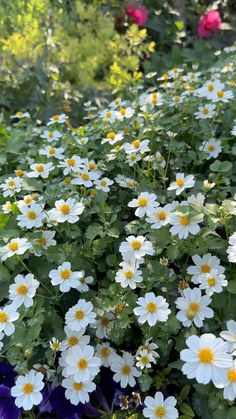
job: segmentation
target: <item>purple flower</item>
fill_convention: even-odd
[[[3,419],[19,419],[21,412],[21,411],[15,404],[15,400],[16,399],[11,396],[11,390],[3,384],[1,384],[0,387],[0,418]]]

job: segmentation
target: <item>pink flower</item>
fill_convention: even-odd
[[[200,38],[208,38],[210,37],[215,33],[213,32],[221,27],[221,18],[219,13],[218,10],[213,10],[204,14],[201,18],[198,27],[198,34]]]
[[[138,6],[135,5],[135,4],[131,4],[125,9],[125,13],[134,20],[137,25],[142,26],[144,25],[147,19],[148,15],[148,11],[146,7],[142,5]]]

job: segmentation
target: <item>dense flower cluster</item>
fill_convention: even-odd
[[[0,315],[1,349],[18,374],[10,393],[19,409],[30,410],[42,405],[47,386],[60,387],[65,399],[73,406],[87,406],[103,380],[105,370],[118,392],[112,396],[112,404],[104,409],[120,409],[149,418],[174,419],[180,414],[193,416],[191,404],[201,417],[201,408],[196,400],[205,385],[209,385],[207,392],[213,400],[220,400],[227,409],[236,396],[236,323],[233,318],[236,292],[234,272],[231,264],[236,262],[235,216],[236,212],[233,154],[232,142],[234,138],[235,81],[231,80],[231,64],[208,75],[195,71],[185,74],[181,68],[172,69],[157,79],[157,87],[130,89],[130,99],[115,98],[104,110],[87,104],[87,125],[74,130],[65,114],[51,116],[46,126],[34,125],[28,113],[13,115],[14,124],[5,128],[9,135],[3,156],[0,187],[2,191],[0,221],[2,228],[0,239],[2,289]],[[196,380],[192,390],[188,385],[190,379]]]

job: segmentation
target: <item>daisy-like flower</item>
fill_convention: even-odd
[[[102,316],[98,318],[94,327],[95,327],[96,331],[96,336],[100,338],[101,339],[106,338],[107,340],[108,336],[108,332],[111,325],[114,320],[114,314],[109,312],[105,312]]]
[[[142,373],[136,369],[134,365],[134,359],[132,355],[127,352],[124,352],[122,357],[117,355],[114,359],[114,361],[111,365],[111,370],[115,373],[113,377],[113,380],[120,383],[121,388],[125,388],[128,385],[132,387],[134,387],[136,383],[135,377],[139,377]]]
[[[233,352],[234,357],[236,354],[236,321],[232,320],[230,320],[226,322],[227,329],[226,331],[222,331],[220,334],[221,337],[228,342],[230,348],[230,352]]]
[[[192,278],[192,282],[195,284],[199,284],[201,281],[201,275],[204,274],[211,273],[211,271],[215,270],[219,274],[223,274],[225,270],[225,268],[221,266],[220,265],[220,260],[215,256],[210,255],[212,254],[207,253],[201,257],[197,255],[192,256],[192,259],[195,265],[189,266],[187,269],[187,273],[191,275],[193,275]]]
[[[197,112],[194,113],[194,114],[196,117],[196,119],[211,119],[215,114],[215,110],[216,106],[213,104],[207,104],[204,106],[200,106]]]
[[[114,185],[114,181],[106,177],[105,177],[101,179],[94,180],[94,185],[97,185],[94,187],[98,190],[103,190],[104,192],[108,192],[110,191],[110,187],[113,183]]]
[[[90,341],[90,336],[86,335],[84,335],[85,331],[85,328],[82,329],[78,332],[76,332],[65,326],[64,330],[66,335],[66,337],[61,343],[61,350],[64,351],[77,345],[87,345]]]
[[[139,269],[133,264],[123,262],[120,264],[122,267],[122,269],[118,270],[115,277],[115,281],[120,284],[122,288],[130,287],[131,289],[135,289],[137,286],[137,284],[142,282],[143,281],[142,272],[141,270],[137,270]]]
[[[192,204],[197,207],[202,207],[204,206],[205,196],[203,194],[199,193],[196,195],[192,195],[188,197],[187,202],[190,204]]]
[[[80,403],[85,404],[83,403],[89,402],[89,393],[93,392],[96,388],[96,386],[93,382],[89,381],[85,382],[80,381],[76,381],[72,378],[67,378],[62,380],[62,386],[66,389],[65,394],[66,399],[70,401],[70,403],[74,405],[78,405]]]
[[[36,195],[32,195],[34,194],[30,195],[25,195],[22,200],[17,201],[17,205],[19,209],[23,206],[29,206],[34,203],[36,203]]]
[[[80,270],[81,276],[79,279],[79,284],[77,288],[78,291],[81,292],[87,292],[89,289],[88,283],[89,284],[93,283],[94,279],[92,276],[85,276],[85,272],[83,269],[81,272]]]
[[[45,218],[45,214],[44,214],[42,206],[36,203],[34,203],[29,206],[25,205],[19,207],[21,214],[17,216],[18,224],[21,228],[25,228],[28,229],[41,227],[43,225],[43,221]]]
[[[0,332],[4,332],[7,336],[9,336],[13,334],[15,330],[15,327],[13,323],[15,321],[19,318],[19,314],[16,310],[16,307],[12,304],[10,305],[8,305],[0,309]]]
[[[229,237],[229,242],[230,246],[227,248],[228,258],[229,262],[234,263],[236,263],[236,231],[234,234]]]
[[[24,254],[27,250],[31,248],[31,244],[27,239],[13,238],[15,239],[11,239],[9,243],[6,245],[2,247],[0,247],[0,252],[1,260],[3,261],[13,256],[14,255],[20,255]]]
[[[231,367],[225,371],[224,383],[224,387],[223,394],[224,399],[232,401],[235,400],[236,396],[236,361],[235,359],[232,363]]]
[[[229,282],[225,279],[225,275],[223,274],[219,274],[216,269],[215,271],[214,268],[210,273],[206,273],[199,276],[198,280],[200,284],[200,289],[205,290],[206,294],[210,296],[214,294],[215,293],[220,293],[223,291],[223,287],[227,286]]]
[[[185,349],[180,352],[180,359],[185,362],[182,368],[183,373],[190,379],[195,378],[198,383],[203,384],[208,384],[211,380],[216,387],[221,388],[224,386],[223,379],[224,370],[231,367],[232,363],[232,359],[228,351],[229,350],[228,343],[223,341],[221,338],[217,338],[212,334],[204,334],[200,336],[193,335],[187,338],[186,343],[188,349]]]
[[[57,130],[51,131],[46,130],[39,136],[44,139],[45,139],[49,142],[56,141],[62,137],[62,134],[58,131]]]
[[[233,92],[229,90],[227,91],[226,91],[222,89],[218,89],[220,90],[216,90],[212,96],[212,101],[215,102],[219,102],[228,103],[234,97]]]
[[[124,137],[122,133],[109,132],[106,137],[102,139],[101,144],[109,143],[110,145],[114,145],[116,143],[120,141],[122,141],[123,137]]]
[[[100,176],[100,173],[96,171],[90,171],[86,169],[82,169],[78,174],[77,177],[73,179],[71,183],[77,185],[84,186],[87,188],[89,188],[93,186],[93,181],[97,180]]]
[[[134,154],[127,154],[126,158],[126,162],[128,163],[130,167],[133,167],[135,163],[141,160],[141,156],[137,153],[132,153]]]
[[[156,321],[165,322],[168,318],[168,317],[171,312],[169,308],[169,304],[167,303],[165,298],[161,296],[157,296],[152,292],[148,292],[150,293],[146,293],[144,297],[140,297],[137,301],[138,307],[134,308],[133,312],[138,318],[138,322],[141,324],[148,322],[149,326],[153,326],[158,322]]]
[[[62,148],[57,148],[50,146],[48,146],[44,149],[40,149],[39,151],[39,155],[44,155],[48,157],[48,158],[52,158],[53,157],[60,160],[63,159],[64,159],[64,149]]]
[[[173,396],[167,397],[169,398],[164,399],[163,394],[160,392],[156,392],[154,398],[149,396],[146,397],[144,401],[145,408],[143,409],[143,413],[144,417],[151,419],[177,419],[179,416],[177,409],[175,408],[177,401]]]
[[[50,118],[48,124],[47,122],[47,126],[49,126],[56,123],[60,124],[64,124],[65,122],[68,118],[68,116],[65,116],[67,115],[63,113],[59,115],[54,115]]]
[[[134,179],[128,178],[122,175],[118,175],[115,179],[116,182],[122,187],[126,188],[133,189],[137,186],[137,182]]]
[[[178,235],[179,239],[185,239],[188,237],[189,233],[193,235],[197,235],[200,230],[198,223],[201,222],[200,220],[196,221],[193,219],[191,219],[189,215],[185,214],[178,214],[172,213],[170,217],[170,224],[172,224],[172,226],[170,229],[171,234],[174,235]]]
[[[12,304],[16,307],[21,307],[19,306],[23,305],[27,308],[32,306],[33,304],[33,297],[35,296],[37,288],[39,287],[40,283],[34,278],[33,274],[28,274],[25,276],[19,274],[15,277],[14,284],[10,285],[9,292],[9,299],[12,300]]]
[[[115,115],[116,119],[123,121],[123,120],[131,118],[134,114],[134,112],[135,112],[133,108],[129,107],[125,108],[124,107],[120,108],[120,109],[116,111]]]
[[[30,411],[34,405],[39,405],[42,400],[43,396],[42,397],[41,391],[44,387],[43,378],[43,374],[40,372],[36,372],[32,370],[24,376],[18,376],[16,380],[15,386],[11,387],[11,395],[16,398],[15,401],[16,406],[25,410]]]
[[[89,140],[87,137],[83,137],[83,138],[76,139],[77,144],[83,146],[87,144]]]
[[[160,207],[160,206],[148,212],[148,215],[146,219],[144,220],[150,224],[152,229],[158,229],[170,223],[170,218],[172,210],[172,205],[170,204],[164,205],[166,206]]]
[[[53,337],[49,343],[50,348],[54,351],[57,352],[61,350],[61,344],[59,340],[57,338]]]
[[[163,168],[166,166],[166,162],[165,159],[159,151],[157,151],[155,155],[154,163],[153,168],[155,169],[159,169],[160,167]]]
[[[208,81],[200,88],[196,90],[196,95],[200,97],[205,97],[210,100],[212,100],[213,96],[214,96],[216,91],[219,91],[224,88],[224,84],[222,83],[218,80],[213,80],[215,81]]]
[[[147,339],[144,344],[139,347],[136,353],[136,358],[143,350],[147,350],[150,354],[151,353],[153,358],[159,358],[159,354],[156,351],[157,348],[158,350],[158,345],[153,342],[151,342],[151,338]]]
[[[83,299],[79,299],[78,303],[72,307],[68,310],[65,316],[66,326],[68,326],[71,330],[80,332],[79,331],[84,328],[85,328],[90,324],[95,323],[96,314],[91,310],[93,310],[93,306],[91,302],[87,302],[87,301]]]
[[[89,345],[78,345],[67,350],[67,353],[65,359],[67,367],[66,365],[65,371],[63,369],[63,374],[65,372],[66,376],[73,376],[75,381],[80,382],[92,381],[98,373],[101,362],[100,358],[94,356],[94,348]]]
[[[2,210],[4,214],[8,214],[8,213],[12,212],[13,206],[13,204],[9,201],[6,202],[6,203],[2,205]]]
[[[30,116],[29,112],[23,112],[20,111],[16,112],[16,114],[10,116],[10,119],[17,119],[30,118]]]
[[[66,175],[70,174],[71,173],[79,171],[82,166],[82,160],[79,156],[73,155],[72,157],[68,158],[67,158],[59,163],[57,167],[62,168],[64,168],[63,174]]]
[[[112,363],[113,362],[115,361],[114,356],[115,358],[116,354],[115,350],[111,347],[109,342],[103,342],[102,344],[98,344],[96,347],[96,354],[101,360],[101,364],[105,367],[110,367]]]
[[[113,123],[115,120],[117,116],[116,111],[113,109],[107,109],[103,111],[100,114],[100,116],[104,122],[106,122]]]
[[[146,106],[144,105],[148,105],[152,107],[158,106],[162,104],[163,102],[163,98],[161,93],[157,92],[154,92],[150,93],[143,93],[140,97],[140,104],[142,108],[143,106],[143,110],[146,110]]]
[[[51,162],[46,164],[42,163],[35,163],[31,165],[30,166],[30,167],[32,171],[27,173],[27,176],[30,178],[36,178],[41,177],[44,179],[48,178],[48,177],[50,173],[54,168],[53,163]]]
[[[151,363],[156,360],[153,358],[152,353],[147,350],[148,349],[143,349],[143,350],[139,352],[138,356],[136,357],[137,361],[136,366],[142,370],[146,368],[151,368]]]
[[[49,215],[50,219],[55,221],[58,223],[62,223],[66,222],[74,224],[75,223],[79,220],[79,215],[83,213],[85,207],[84,206],[82,202],[76,202],[76,200],[72,198],[68,198],[66,201],[62,199],[55,202],[55,208],[54,208],[49,211]]]
[[[125,261],[129,261],[135,259],[141,259],[146,255],[150,255],[150,256],[154,255],[155,252],[152,243],[149,241],[143,236],[131,236],[127,237],[125,242],[122,242],[119,248],[120,253],[121,253],[124,260]]]
[[[150,151],[150,149],[148,145],[150,141],[149,140],[145,140],[141,141],[138,139],[136,139],[131,142],[133,143],[125,143],[122,147],[125,151],[126,154],[134,154],[138,153],[142,154]]]
[[[10,177],[6,179],[5,179],[4,183],[0,184],[0,187],[3,191],[3,196],[6,197],[10,196],[10,197],[15,195],[13,194],[20,192],[22,187],[22,182],[21,178],[17,177],[14,178]]]
[[[160,204],[156,201],[157,197],[154,193],[143,192],[138,195],[137,199],[135,199],[131,200],[128,204],[128,206],[132,208],[136,208],[135,213],[135,215],[139,217],[143,217],[147,212],[151,212],[153,211],[155,207],[159,205]]]
[[[43,231],[40,231],[41,236],[36,239],[36,243],[45,249],[46,249],[51,246],[54,246],[58,243],[54,239],[56,233],[55,231],[47,230],[42,230]]]
[[[204,151],[204,152],[208,153],[207,161],[208,160],[212,158],[217,158],[221,151],[222,151],[221,143],[222,142],[213,138],[206,142],[200,147],[200,151]]]
[[[70,291],[71,288],[78,288],[79,284],[79,279],[83,277],[83,273],[79,271],[72,271],[71,268],[71,263],[69,262],[65,262],[61,265],[57,267],[59,268],[51,270],[48,275],[51,279],[52,286],[53,285],[60,285],[60,288],[59,286],[61,292],[66,292]]]
[[[172,181],[170,185],[167,189],[168,190],[174,190],[176,191],[176,195],[180,195],[186,188],[191,188],[194,186],[195,182],[194,177],[193,175],[189,175],[185,177],[184,173],[177,173],[176,175],[176,179],[173,183]]]
[[[176,299],[176,307],[180,310],[175,317],[180,321],[181,321],[184,327],[189,327],[193,322],[196,327],[203,327],[203,320],[206,318],[213,318],[214,314],[213,310],[207,306],[211,303],[211,299],[207,296],[202,296],[201,292],[199,288],[189,289],[191,288],[187,288],[182,291],[182,296]]]

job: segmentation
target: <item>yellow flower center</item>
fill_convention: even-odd
[[[53,138],[54,136],[54,132],[49,132],[48,134],[49,138]]]
[[[69,185],[71,184],[71,178],[70,177],[66,177],[64,180],[64,184]]]
[[[53,350],[58,351],[60,348],[60,343],[58,342],[53,342],[52,345],[51,344]]]
[[[89,168],[90,170],[94,170],[96,168],[96,164],[92,162],[89,163]]]
[[[165,72],[162,76],[163,79],[168,79],[169,77],[170,76],[166,73]]]
[[[127,271],[123,274],[125,274],[126,279],[132,279],[134,277],[134,273],[131,271]]]
[[[5,323],[6,322],[8,318],[7,314],[3,311],[1,311],[0,314],[0,323]]]
[[[44,170],[44,166],[42,164],[38,164],[36,167],[36,171],[39,173],[42,173]]]
[[[121,146],[120,145],[116,145],[118,146],[115,146],[115,151],[120,151]]]
[[[18,286],[17,289],[17,294],[22,295],[20,296],[26,295],[27,291],[28,291],[28,287],[26,285],[22,284]]]
[[[147,365],[149,362],[149,358],[146,356],[142,356],[141,358],[141,362],[143,365]]]
[[[203,114],[207,115],[208,113],[209,115],[209,109],[207,108],[203,108],[202,110]]]
[[[225,92],[221,90],[217,92],[218,99],[219,98],[223,98],[225,93],[223,93]]]
[[[17,116],[22,116],[23,114],[24,113],[19,111],[17,112],[16,113]]]
[[[59,209],[62,214],[66,215],[70,213],[71,208],[69,204],[63,203],[65,204],[60,205]]]
[[[68,166],[73,167],[75,165],[76,161],[75,159],[71,158],[66,160]]]
[[[156,407],[155,411],[155,415],[157,418],[161,418],[165,416],[166,412],[166,410],[164,406],[160,406]]]
[[[33,200],[31,196],[27,196],[29,197],[24,197],[24,199],[23,200],[26,205],[30,205],[28,204],[32,203]]]
[[[105,327],[109,324],[109,319],[106,317],[102,317],[100,320],[102,326]]]
[[[136,149],[138,149],[140,146],[140,141],[138,140],[134,140],[132,143],[133,147]]]
[[[142,207],[146,207],[148,203],[148,199],[145,197],[140,197],[138,200],[138,205]]]
[[[131,369],[129,365],[125,364],[122,368],[122,370],[121,370],[123,375],[129,375],[131,371]]]
[[[35,220],[37,216],[37,213],[35,211],[31,210],[29,211],[28,211],[26,215],[28,219],[33,220]]]
[[[133,251],[134,250],[139,250],[141,247],[141,243],[140,242],[136,240],[137,241],[133,241],[132,244]]]
[[[24,175],[24,171],[22,169],[19,169],[15,170],[15,173],[17,177],[22,177]]]
[[[24,394],[28,394],[32,393],[34,388],[32,384],[30,383],[25,383],[23,387],[23,392]]]
[[[110,354],[110,349],[107,347],[103,347],[101,350],[101,355],[105,358],[107,358]]]
[[[128,187],[133,188],[135,184],[134,181],[128,181],[127,184]]]
[[[214,89],[214,84],[208,84],[207,88],[208,90],[208,91],[212,92]]]
[[[58,121],[59,119],[59,115],[55,115],[51,118],[55,121]]]
[[[13,187],[15,185],[15,181],[13,180],[9,180],[8,182],[8,186]]]
[[[119,111],[122,116],[124,116],[126,113],[126,109],[125,108],[121,108],[120,111]]]
[[[80,370],[84,370],[88,367],[88,363],[86,359],[85,358],[81,358],[78,362],[78,363],[77,365]]]
[[[81,320],[85,317],[84,312],[83,310],[78,310],[75,312],[75,316],[76,320]]]
[[[112,115],[112,113],[108,111],[109,112],[106,112],[105,116],[107,117],[105,118],[110,118]]]
[[[208,285],[211,286],[215,286],[216,284],[216,278],[212,277],[210,278],[208,278],[207,281]]]
[[[212,152],[213,151],[215,150],[215,146],[213,144],[209,144],[211,145],[208,145],[208,151]]]
[[[157,104],[158,100],[158,95],[156,92],[152,94],[151,97],[151,101],[153,104]]]
[[[60,275],[63,280],[67,280],[70,279],[71,275],[71,273],[72,273],[70,269],[65,269],[61,271],[60,274]]]
[[[49,154],[54,155],[55,155],[56,151],[56,149],[52,147],[52,148],[49,149]]]
[[[214,358],[214,353],[211,348],[203,348],[199,350],[198,357],[199,361],[205,364],[211,364],[213,362]]]
[[[90,180],[89,179],[89,174],[87,173],[83,173],[82,176],[81,176],[84,181]]]
[[[176,183],[178,187],[182,187],[184,184],[184,179],[182,178],[180,178],[176,180]]]
[[[38,239],[38,244],[42,246],[45,246],[47,242],[46,238],[44,237],[42,237]]]
[[[198,303],[190,303],[188,307],[187,313],[187,317],[190,319],[192,319],[199,311],[200,307]]]
[[[202,264],[200,268],[201,272],[204,273],[209,273],[211,269],[210,270],[210,266],[207,264]]]
[[[155,313],[157,310],[157,304],[153,302],[149,302],[146,306],[147,311],[150,313]]]
[[[167,212],[163,210],[162,210],[158,212],[157,211],[156,218],[159,219],[161,221],[166,220],[167,214]]]
[[[189,219],[185,214],[184,216],[180,216],[179,218],[179,222],[181,226],[188,226],[190,223]]]
[[[13,241],[11,242],[7,245],[7,246],[10,251],[14,251],[13,252],[18,250],[19,249],[19,245],[18,242],[14,241]]]
[[[234,369],[232,369],[228,371],[227,374],[228,380],[231,382],[236,382],[236,370]]]
[[[115,139],[116,134],[113,132],[111,132],[107,134],[107,138],[113,140]]]
[[[173,98],[173,100],[175,103],[179,103],[180,102],[180,98],[181,97],[177,96]]]
[[[76,336],[71,336],[68,341],[70,347],[74,346],[78,344],[79,340]]]
[[[79,391],[83,389],[84,385],[84,383],[82,382],[74,382],[73,385],[73,387],[75,391]]]
[[[101,181],[101,186],[106,187],[107,186],[107,182],[104,180]]]

